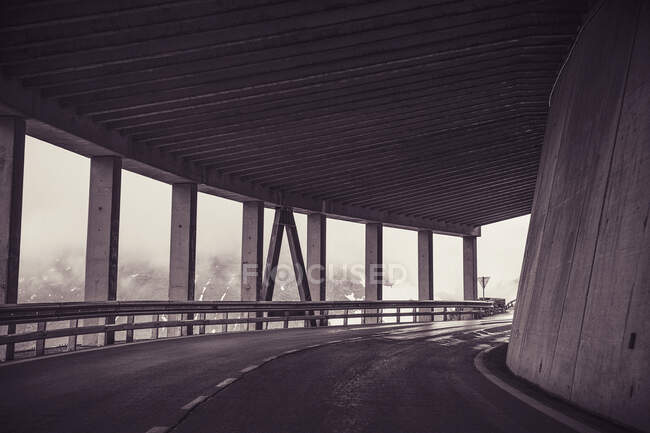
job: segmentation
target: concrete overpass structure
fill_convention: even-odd
[[[304,312],[328,321],[325,300],[325,242],[327,217],[366,223],[366,320],[377,322],[382,315],[382,226],[418,230],[419,303],[411,305],[420,321],[444,312],[433,301],[432,232],[463,236],[464,302],[455,306],[486,310],[477,299],[476,240],[483,225],[533,212],[507,363],[514,373],[584,408],[631,427],[650,432],[648,417],[648,226],[648,75],[650,7],[647,2],[473,1],[388,1],[278,2],[253,0],[224,4],[200,0],[92,2],[44,1],[3,1],[0,34],[0,302],[17,303],[24,140],[25,133],[91,158],[85,297],[89,308],[116,299],[121,169],[131,170],[173,185],[169,301],[180,301],[168,310],[159,305],[147,312],[176,314],[179,333],[232,317],[205,319],[221,310],[202,311],[193,302],[197,192],[214,194],[243,202],[241,300],[248,302],[246,321],[259,327],[273,319],[271,304],[253,304],[273,300],[274,270],[285,230],[291,250]],[[141,306],[73,314],[64,305],[60,318],[85,321],[84,344],[110,343],[114,330],[133,331],[138,323],[111,325],[116,314],[144,314]],[[263,208],[277,208],[267,263],[263,264]],[[292,212],[308,213],[308,245],[299,245]],[[21,306],[2,306],[9,335],[14,332]],[[5,335],[9,359],[14,344]]]

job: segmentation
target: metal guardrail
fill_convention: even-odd
[[[206,326],[222,325],[221,332],[228,332],[228,325],[245,324],[248,331],[254,323],[253,330],[268,329],[270,323],[281,322],[283,328],[288,328],[290,322],[303,322],[305,327],[327,326],[331,319],[343,319],[343,326],[347,325],[350,318],[361,318],[364,325],[382,323],[383,318],[394,317],[399,324],[402,317],[411,316],[415,322],[420,317],[433,321],[435,316],[466,318],[477,318],[496,313],[493,302],[479,301],[392,301],[280,302],[276,301],[266,302],[132,301],[23,304],[10,304],[0,305],[0,326],[7,326],[7,335],[0,335],[0,346],[6,346],[5,360],[14,359],[14,344],[35,341],[35,356],[45,355],[45,339],[68,337],[67,351],[77,350],[77,335],[104,334],[104,344],[114,344],[116,332],[125,331],[125,343],[134,342],[134,330],[152,329],[150,340],[159,338],[159,328],[181,328],[180,335],[204,334]],[[48,322],[69,321],[69,327],[48,330]],[[36,324],[36,329],[16,334],[16,325]],[[146,321],[138,322],[135,317],[150,316]],[[125,323],[116,323],[117,317],[126,317]],[[103,324],[98,323],[101,318],[105,319]]]

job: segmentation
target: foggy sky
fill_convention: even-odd
[[[89,172],[90,164],[89,159],[27,136],[26,142],[21,251],[21,275],[37,263],[53,259],[66,252],[80,257],[78,266],[82,269],[86,238]],[[171,186],[124,170],[122,175],[119,262],[145,258],[157,266],[168,266],[171,208]],[[525,216],[483,227],[478,243],[478,272],[493,277],[488,287],[519,277],[529,217]],[[241,243],[241,203],[199,193],[197,215],[197,261],[206,260],[215,255],[239,255]],[[385,298],[417,299],[417,233],[413,231],[384,228],[384,264],[402,264],[407,270],[406,280],[393,288],[386,288]],[[462,238],[434,235],[434,285],[436,293],[445,292],[462,300]],[[364,228],[362,224],[327,219],[327,265],[364,264]],[[302,245],[306,244],[306,215],[296,214],[296,221]],[[265,213],[265,250],[268,246],[274,212],[268,208]]]

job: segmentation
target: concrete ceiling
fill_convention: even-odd
[[[5,0],[0,7],[0,101],[2,111],[28,117],[28,133],[86,155],[121,154],[126,167],[167,182],[190,181],[202,183],[201,190],[241,200],[257,199],[348,219],[380,221],[390,225],[459,234],[478,234],[478,226],[530,213],[551,88],[588,7],[588,1],[415,1],[285,1],[241,0],[236,2],[139,0],[123,1]]]

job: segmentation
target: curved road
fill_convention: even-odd
[[[0,406],[1,432],[112,432],[162,432],[172,428],[176,432],[301,432],[564,432],[571,431],[493,385],[474,368],[473,359],[478,351],[507,339],[510,316],[497,316],[487,320],[365,327],[302,329],[204,336],[120,346],[4,366],[0,367],[0,380],[3,396]]]

